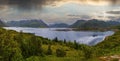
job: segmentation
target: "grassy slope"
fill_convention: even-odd
[[[19,32],[21,33],[19,33],[15,31],[10,30],[6,30],[1,28],[0,31],[0,52],[1,50],[0,55],[0,60],[3,61],[27,61],[25,60],[32,61],[34,60],[37,61],[41,60],[44,61],[42,60],[46,61],[44,60],[49,61],[79,61],[84,58],[84,55],[82,50],[79,50],[74,48],[75,44],[70,42],[66,42],[66,43],[60,41],[56,41],[50,40],[46,38],[41,38],[43,37],[35,36],[34,34],[26,33]],[[61,49],[61,50],[65,51],[66,55],[63,57],[57,57],[56,55],[56,51],[57,49]],[[51,55],[47,55],[46,53],[48,49],[48,46],[51,45],[52,54]]]
[[[107,54],[105,55],[109,55],[120,54],[120,31],[116,31],[114,35],[108,37],[102,42],[96,45],[96,47],[103,49],[103,51]]]
[[[15,31],[10,30],[6,30],[1,28],[0,31],[0,60],[3,61],[96,61],[100,60],[98,58],[102,56],[111,55],[117,55],[115,54],[119,55],[120,53],[120,31],[118,31],[112,36],[107,37],[104,41],[95,46],[80,45],[75,43],[68,42],[64,42],[57,40],[58,41],[54,40],[50,40],[46,38],[38,37],[40,36],[36,36],[33,34],[19,32],[21,33],[19,33]],[[56,53],[57,55],[56,50],[59,49],[63,50],[66,54],[64,57],[58,57],[57,58]],[[51,55],[47,55],[46,53],[48,49],[48,46],[51,45],[52,54]]]

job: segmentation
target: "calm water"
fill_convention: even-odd
[[[30,28],[16,27],[3,27],[6,29],[14,30],[19,32],[20,31],[22,30],[23,32],[28,33],[35,33],[35,35],[44,37],[45,38],[54,39],[56,36],[59,40],[63,40],[66,39],[68,41],[72,41],[76,40],[78,42],[82,44],[93,45],[94,45],[104,40],[105,38],[106,37],[111,35],[115,33],[113,31],[99,32],[85,31],[54,31],[57,29],[61,29],[59,28]]]

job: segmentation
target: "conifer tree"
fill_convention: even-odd
[[[52,52],[51,45],[48,45],[47,55],[52,55]]]

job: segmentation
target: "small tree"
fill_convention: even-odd
[[[42,45],[42,42],[40,40],[38,43],[38,47],[40,48],[37,49],[38,55],[43,56],[44,56]]]
[[[75,49],[79,49],[79,45],[76,41],[75,39],[74,43],[74,47]]]
[[[58,38],[57,37],[53,39],[54,42],[58,42]]]
[[[66,40],[64,38],[64,42],[66,45]]]
[[[52,52],[51,45],[48,46],[47,55],[52,55]]]
[[[87,59],[92,58],[94,56],[93,53],[94,49],[93,51],[91,47],[84,47],[84,51],[83,49],[84,53],[84,57]]]
[[[66,56],[66,52],[65,51],[61,49],[57,49],[56,52],[56,56],[59,57],[65,57]]]

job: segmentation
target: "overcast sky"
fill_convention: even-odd
[[[120,19],[120,0],[0,0],[0,18],[5,21],[17,20],[28,19],[41,19],[48,23],[57,23],[61,22],[70,23],[68,24],[75,22],[76,20],[83,19],[92,19],[109,20],[115,20]]]

